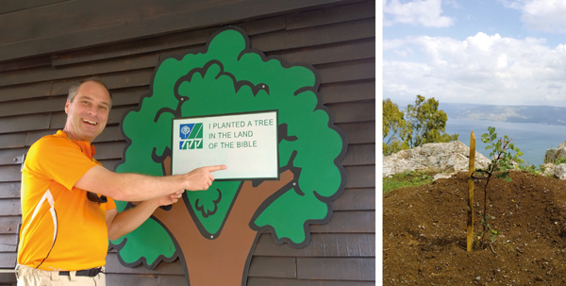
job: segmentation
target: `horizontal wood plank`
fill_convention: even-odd
[[[272,51],[308,47],[320,45],[372,38],[375,37],[375,19],[364,19],[362,20],[354,21],[311,28],[271,33],[257,36],[251,39],[251,47],[267,52]]]
[[[143,86],[139,87],[128,88],[115,90],[111,91],[112,99],[112,106],[117,107],[125,105],[133,105],[138,104],[141,98],[145,95],[150,94],[149,86]]]
[[[18,225],[22,224],[21,223],[21,216],[16,216],[15,214],[11,216],[0,216],[0,234],[6,235],[9,234],[17,234],[18,229]],[[0,200],[1,203],[5,200]]]
[[[0,15],[3,14],[11,13],[24,10],[32,9],[54,4],[69,1],[67,0],[30,0],[22,1],[14,0],[10,1],[4,0],[0,8]]]
[[[215,28],[201,29],[193,31],[183,32],[137,40],[118,44],[106,45],[102,47],[98,47],[71,52],[57,54],[53,56],[53,65],[57,66],[87,62],[120,57],[138,54],[179,48],[197,45],[204,45],[219,28]],[[241,28],[250,36],[270,32],[277,31],[285,29],[285,17],[276,17],[272,18],[264,19],[233,25]],[[165,58],[161,56],[161,60]]]
[[[9,269],[14,269],[16,265],[17,254],[15,253],[8,252],[4,253],[0,252],[0,268]]]
[[[126,141],[122,141],[118,142],[104,143],[99,143],[95,145],[96,150],[95,159],[99,160],[116,159],[121,159],[123,151],[126,145]]]
[[[112,108],[112,109],[109,114],[107,124],[119,124],[122,120],[125,115],[126,114],[134,108],[137,106],[122,106],[120,107]]]
[[[349,166],[345,167],[346,174],[347,180],[346,184],[346,188],[362,188],[375,187],[375,166],[372,165],[368,166]]]
[[[322,225],[310,225],[311,233],[375,233],[375,211],[356,211],[346,212],[334,211],[332,217],[329,223]]]
[[[46,35],[52,35],[73,34],[81,31],[112,26],[121,23],[134,22],[139,20],[144,17],[153,17],[165,14],[173,10],[171,6],[171,1],[161,1],[164,3],[156,7],[155,1],[139,0],[136,6],[133,1],[124,0],[119,3],[112,1],[99,1],[90,4],[80,1],[67,1],[60,5],[50,5],[35,9],[25,9],[21,10],[16,13],[12,13],[1,18],[2,24],[17,23],[26,19],[35,19],[35,25],[31,25],[22,27],[17,25],[10,30],[3,31],[5,36],[1,43],[9,43],[22,41],[28,39],[46,37]],[[80,42],[80,37],[75,40]]]
[[[0,273],[0,282],[5,283],[7,283],[2,285],[9,285],[16,286],[17,284],[17,280],[15,274],[10,271],[15,267],[10,267],[12,268],[8,269],[8,273]]]
[[[214,33],[215,29],[201,29],[199,30],[172,34],[163,36],[147,38],[116,44],[107,45],[88,49],[82,49],[78,51],[57,54],[52,57],[54,67],[72,64],[89,62],[107,59],[122,57],[180,47],[204,43]]]
[[[91,76],[97,76],[100,80],[104,82],[111,91],[115,89],[132,87],[149,86],[155,68],[145,68],[147,69],[134,70],[125,72],[106,74],[90,74],[86,76],[78,78],[61,80],[54,81],[52,91],[52,95],[63,95],[68,94],[68,90],[73,84],[82,79],[85,79]]]
[[[93,142],[94,146],[98,146],[98,143],[107,142],[112,142],[125,140],[125,139],[121,132],[120,127],[119,125],[110,125],[112,126],[107,126],[104,130]],[[98,148],[97,151],[98,153]]]
[[[32,98],[40,98],[45,97],[50,95],[53,83],[54,82],[48,81],[16,86],[8,86],[0,88],[0,102],[4,102],[14,100],[18,100]]]
[[[218,3],[206,4],[210,1],[204,1],[198,5],[185,3],[184,9],[178,5],[173,9],[174,13],[164,13],[149,17],[140,17],[140,14],[155,14],[151,11],[138,11],[139,7],[144,7],[143,3],[132,4],[125,1],[97,3],[87,7],[77,8],[72,5],[84,5],[83,1],[70,1],[67,9],[71,13],[62,13],[60,8],[57,14],[66,16],[44,20],[47,27],[30,31],[28,27],[0,31],[7,34],[2,44],[0,41],[0,61],[68,50],[96,46],[101,44],[110,43],[156,35],[174,31],[179,31],[232,23],[290,11],[297,11],[304,9],[341,2],[340,0],[289,0],[284,2],[269,0],[248,0],[244,6],[241,1],[228,0],[220,6]],[[8,23],[18,22],[18,19],[31,19],[41,17],[33,15],[16,15],[12,18],[0,19],[0,26],[4,26]],[[136,7],[136,9],[115,9],[107,3],[127,7]],[[52,34],[52,37],[44,37],[43,33]],[[173,1],[162,1],[170,5]],[[88,17],[99,13],[98,17]],[[114,15],[117,10],[122,14]],[[82,15],[88,11],[88,16]],[[163,11],[158,8],[154,11]],[[157,2],[155,6],[160,7]]]
[[[206,46],[203,42],[202,44],[193,45],[193,46],[177,48],[163,51],[161,52],[160,57],[161,61],[169,58],[182,59],[187,55],[189,54],[193,54],[204,53],[206,50]]]
[[[366,122],[348,123],[336,124],[345,134],[348,140],[348,144],[358,144],[371,143],[375,143],[375,137],[376,135],[375,130],[376,126],[374,121],[370,122]]]
[[[277,56],[285,60],[286,64],[299,64],[303,63],[313,65],[333,63],[340,62],[375,58],[375,38],[351,42],[345,42],[333,45],[327,45],[288,51],[289,50],[275,52],[266,54],[269,56]]]
[[[356,165],[375,165],[375,144],[360,144],[358,145],[349,145],[345,156],[341,163],[345,166]]]
[[[296,263],[294,257],[253,257],[249,267],[248,277],[267,277],[290,278],[296,278]]]
[[[0,200],[0,216],[10,216],[21,215],[21,207],[20,200],[18,199],[4,199]]]
[[[50,128],[56,130],[63,129],[66,123],[67,118],[67,114],[64,112],[60,112],[56,113],[53,113],[51,117]]]
[[[342,211],[365,210],[375,210],[375,192],[376,192],[375,188],[362,188],[360,189],[345,189],[343,193],[339,197],[333,201],[333,209],[336,211]]]
[[[73,66],[57,68],[45,67],[11,72],[9,77],[0,77],[0,86],[30,83],[41,81],[63,79],[75,77],[87,77],[92,75],[141,69],[156,66],[158,62],[158,54],[155,53],[151,54],[147,54],[108,61],[103,61],[86,64],[82,66]]]
[[[347,257],[351,256],[358,257],[375,257],[375,234],[312,234],[310,243],[306,247],[298,249],[292,247],[285,243],[280,245],[276,244],[271,234],[264,232],[259,239],[254,254],[254,260],[257,256],[296,257]]]
[[[313,280],[291,279],[269,278],[251,277],[248,280],[247,286],[263,286],[267,285],[272,286],[376,286],[375,282],[363,281],[344,281],[322,280]]]
[[[27,131],[47,129],[49,128],[49,123],[51,119],[51,114],[38,114],[32,115],[19,116],[0,118],[0,133],[6,133]]]
[[[19,133],[15,134],[0,134],[0,149],[13,148],[20,148],[25,146],[25,140],[27,136],[27,134],[25,133]]]
[[[332,111],[334,115],[335,123],[349,123],[354,122],[375,121],[376,114],[375,111],[375,100],[369,100],[367,101],[360,101],[344,103],[327,104],[326,106]]]
[[[59,96],[57,97],[50,97],[30,100],[10,102],[5,103],[0,105],[0,115],[1,117],[17,115],[21,115],[42,113],[64,111],[64,107],[67,100],[65,96]]]
[[[331,103],[360,101],[364,100],[375,99],[376,95],[375,83],[374,79],[369,81],[359,82],[350,82],[330,84],[324,84],[320,86],[319,91],[323,103],[326,104]]]
[[[299,279],[326,279],[370,281],[375,281],[375,259],[371,258],[297,258],[297,272]]]
[[[23,155],[27,154],[27,148],[20,148],[16,149],[0,149],[0,165],[21,165],[23,162]]]
[[[4,199],[11,198],[9,199],[16,198],[20,198],[20,190],[21,184],[18,182],[11,182],[9,183],[0,183],[0,199]]]
[[[51,58],[47,54],[42,56],[28,58],[20,60],[16,60],[10,61],[5,62],[0,65],[0,72],[5,72],[32,68],[41,67],[47,67],[51,66]]]
[[[21,166],[19,165],[8,165],[6,166],[0,166],[0,182],[19,182],[21,179]],[[0,212],[2,212],[1,209]]]
[[[15,252],[17,248],[18,243],[16,234],[0,234],[0,252]]]
[[[287,29],[292,30],[310,27],[339,23],[368,18],[375,18],[375,1],[369,1],[365,2],[342,6],[335,7],[327,9],[319,9],[312,11],[293,14],[287,17]]]
[[[321,83],[334,83],[351,81],[364,80],[375,80],[375,60],[363,60],[361,61],[356,61],[320,66],[316,66],[320,74]]]

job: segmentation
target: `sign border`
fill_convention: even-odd
[[[229,181],[252,180],[280,180],[280,169],[279,142],[279,113],[277,109],[271,109],[269,110],[256,111],[242,112],[232,113],[201,116],[191,116],[179,118],[173,118],[171,125],[171,147],[173,147],[174,142],[175,126],[174,121],[178,120],[198,118],[206,118],[228,116],[238,115],[255,114],[264,113],[275,112],[276,126],[276,135],[275,141],[276,151],[277,177],[244,177],[240,178],[220,179],[215,179],[215,181]],[[171,150],[171,161],[170,170],[173,175],[173,148]]]

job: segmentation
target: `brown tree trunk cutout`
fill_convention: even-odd
[[[191,286],[222,285],[241,285],[248,258],[259,233],[249,227],[249,223],[259,206],[268,198],[294,179],[293,173],[289,170],[280,173],[280,180],[265,181],[254,188],[251,181],[244,182],[227,218],[224,226],[218,237],[214,239],[209,239],[202,236],[182,199],[174,205],[169,212],[158,208],[153,214],[169,231],[173,235],[179,246],[187,268],[189,282]],[[165,167],[170,159],[169,156],[164,162]]]

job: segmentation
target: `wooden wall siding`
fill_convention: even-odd
[[[311,244],[298,250],[286,244],[277,245],[268,230],[261,234],[250,265],[248,285],[301,286],[375,285],[375,280],[375,56],[375,2],[363,0],[340,1],[336,0],[250,0],[242,1],[222,0],[200,1],[194,6],[159,0],[142,0],[126,13],[117,13],[132,5],[132,1],[89,1],[90,15],[83,11],[87,4],[84,0],[12,1],[0,8],[0,101],[0,268],[13,268],[16,258],[17,230],[21,220],[19,196],[21,157],[37,139],[63,128],[65,121],[64,105],[68,88],[77,80],[96,75],[108,85],[113,95],[113,106],[106,130],[96,139],[97,157],[106,168],[113,170],[121,158],[126,142],[118,127],[124,114],[137,105],[141,96],[147,94],[154,69],[161,60],[170,57],[180,57],[188,53],[201,52],[210,36],[223,25],[233,25],[243,28],[250,37],[251,47],[264,51],[267,56],[277,56],[288,64],[307,63],[314,65],[321,75],[320,99],[334,114],[336,125],[345,132],[348,142],[347,153],[342,162],[346,173],[346,187],[342,195],[333,202],[334,216],[328,224],[311,226]],[[108,285],[187,285],[180,262],[162,263],[154,270],[124,267],[116,260],[116,250],[110,250],[107,259]],[[9,25],[10,31],[4,36],[9,18],[23,25]],[[0,284],[14,282],[5,275],[0,275]],[[62,25],[74,21],[76,25]]]
[[[14,0],[10,1],[4,1],[0,7],[0,15],[12,12],[15,12],[28,9],[37,8],[63,2],[69,0],[33,0],[21,1]]]
[[[290,11],[310,8],[323,5],[334,5],[357,1],[331,0],[248,0],[244,2],[232,0],[186,1],[135,0],[119,1],[97,1],[75,0],[52,5],[3,14],[0,18],[0,32],[3,36],[0,44],[0,48],[6,53],[0,53],[0,61],[15,58],[22,58],[40,54],[45,54],[103,44],[112,43],[176,31],[197,29],[284,13]]]

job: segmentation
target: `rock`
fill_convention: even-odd
[[[555,161],[561,158],[566,158],[566,141],[562,143],[556,149],[552,148],[547,150],[545,154],[544,163],[555,163]]]
[[[401,151],[383,158],[383,177],[386,177],[407,171],[428,171],[438,173],[451,173],[468,170],[469,160],[468,158],[470,150],[468,146],[458,140],[450,143],[430,143],[411,149]],[[486,169],[490,160],[476,151],[475,158],[475,169],[481,168]]]
[[[564,163],[556,166],[554,170],[554,176],[559,179],[562,180],[566,180],[566,164]]]
[[[433,176],[433,181],[436,181],[438,179],[447,179],[452,177],[456,172],[452,173],[448,173],[450,174],[443,173],[440,173]]]
[[[542,173],[546,176],[550,176],[548,177],[554,176],[555,172],[556,165],[555,167],[554,163],[547,163],[543,165],[544,172]]]

